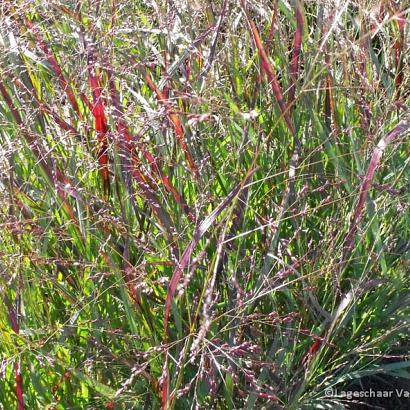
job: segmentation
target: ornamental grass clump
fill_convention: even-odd
[[[16,0],[1,2],[0,45],[0,409],[285,409],[398,408],[407,406],[404,395],[394,394],[389,401],[376,397],[338,395],[340,391],[410,389],[408,360],[410,227],[409,198],[409,5],[405,2],[363,0],[289,1],[149,1],[101,0],[97,2]]]

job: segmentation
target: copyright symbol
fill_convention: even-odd
[[[325,396],[328,397],[332,397],[333,395],[333,389],[331,388],[326,388],[325,391]]]

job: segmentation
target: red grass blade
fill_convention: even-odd
[[[296,83],[300,65],[300,57],[302,41],[304,24],[302,5],[301,1],[297,1],[295,13],[296,13],[296,29],[292,54],[290,73],[290,77],[291,83],[289,90],[288,97],[288,105],[289,107],[293,105],[295,97]]]
[[[273,7],[272,17],[268,36],[268,41],[267,39],[265,50],[267,55],[269,55],[270,50],[272,46],[273,38],[274,33],[277,29],[278,9],[277,4],[274,4]]]
[[[331,67],[329,54],[325,50],[325,62],[327,66],[329,71],[326,77],[326,89],[324,105],[324,109],[325,123],[329,131],[335,131],[335,135],[338,135],[338,129],[336,121],[335,109],[334,88],[334,83],[333,78],[331,72]]]
[[[73,11],[67,7],[61,4],[56,4],[52,3],[51,6],[62,12],[71,18],[75,21],[81,24],[82,20],[81,18],[81,14],[79,12],[79,4],[77,4],[76,8],[78,9],[77,11]]]
[[[49,48],[43,37],[41,33],[30,20],[26,18],[25,23],[26,25],[34,35],[41,50],[44,52],[51,67],[58,79],[62,88],[66,94],[70,103],[76,113],[82,120],[82,116],[75,98],[74,92],[72,88],[68,82],[65,78],[62,70],[55,57]]]
[[[22,376],[20,370],[20,365],[18,361],[15,362],[16,382],[16,386],[17,406],[17,410],[24,410],[24,398],[23,393],[24,395],[23,385],[23,381]]]
[[[277,79],[273,68],[270,63],[267,55],[262,43],[259,33],[255,24],[251,19],[244,7],[246,17],[254,40],[256,46],[258,50],[261,61],[261,66],[267,77],[272,89],[273,93],[281,111],[286,124],[288,128],[292,135],[295,135],[295,128],[292,121],[286,104],[284,100],[283,94],[281,88]]]
[[[91,113],[93,109],[93,105],[88,98],[87,95],[81,92],[80,91],[80,95],[84,105],[88,108]]]
[[[87,51],[88,59],[88,70],[89,80],[93,98],[92,110],[91,110],[94,117],[98,144],[97,158],[100,168],[100,172],[103,183],[104,196],[108,199],[110,192],[110,185],[109,170],[108,166],[109,162],[108,151],[108,137],[107,139],[108,128],[102,92],[102,88],[100,82],[100,76],[97,74],[95,66],[95,58],[94,53],[86,43],[85,47]]]
[[[157,96],[158,100],[160,104],[164,105],[168,112],[168,116],[174,127],[178,143],[179,143],[185,155],[185,157],[192,172],[196,178],[199,178],[199,174],[198,169],[187,145],[182,125],[179,117],[173,108],[168,99],[165,95],[155,84],[151,78],[150,74],[148,72],[144,78],[149,87],[154,91]]]
[[[125,144],[126,157],[131,157],[133,161],[133,165],[139,168],[140,166],[138,159],[133,155],[134,149],[134,141],[138,142],[137,136],[132,136],[124,119],[123,109],[122,108],[119,95],[112,78],[112,73],[109,72],[110,81],[109,79],[111,99],[114,107],[113,114],[116,120],[117,130],[122,139],[121,143]],[[144,156],[149,163],[153,170],[161,180],[167,191],[171,193],[176,201],[193,223],[195,221],[195,217],[192,211],[182,196],[169,180],[167,176],[163,174],[159,167],[157,162],[153,155],[140,144],[139,149],[141,149]]]
[[[17,358],[14,364],[16,385],[17,410],[24,410],[24,393],[23,380],[20,369],[20,364]],[[19,325],[17,313],[15,308],[12,304],[8,298],[4,297],[4,301],[8,309],[11,326],[13,330],[16,334],[19,334]]]
[[[93,98],[92,112],[95,118],[95,122],[97,133],[99,140],[100,149],[98,158],[101,168],[100,170],[103,178],[105,194],[109,193],[108,155],[107,152],[107,138],[108,128],[104,108],[104,104],[102,96],[100,81],[93,67],[92,63],[94,59],[92,52],[87,44],[85,44],[88,54],[88,63],[89,79],[92,90]],[[177,258],[178,254],[178,250],[173,239],[176,231],[168,213],[161,205],[155,194],[154,190],[150,185],[146,175],[140,169],[137,163],[133,165],[131,173],[136,180],[142,192],[147,203],[157,217],[165,231],[167,232],[168,238],[172,244],[171,247],[172,257]],[[119,123],[120,131],[127,143],[131,143],[131,137],[126,128],[124,123]]]
[[[399,33],[399,37],[394,45],[395,56],[396,76],[395,80],[396,92],[396,100],[400,100],[401,88],[404,76],[403,63],[403,48],[405,37],[404,33],[405,25],[405,20],[403,16],[396,16],[396,22],[398,27]]]
[[[350,228],[345,240],[343,256],[340,269],[342,270],[347,262],[347,258],[353,247],[355,234],[362,216],[363,211],[375,173],[379,166],[383,153],[387,146],[399,137],[408,132],[410,128],[410,117],[408,117],[399,122],[387,135],[380,139],[376,147],[374,148],[367,171],[361,186],[359,198],[353,217],[350,224]]]

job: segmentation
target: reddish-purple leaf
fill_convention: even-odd
[[[270,63],[267,55],[262,43],[259,33],[255,24],[245,10],[245,13],[253,38],[256,46],[258,50],[261,61],[261,66],[267,77],[272,89],[273,93],[281,111],[286,124],[288,128],[292,135],[295,135],[295,128],[291,119],[289,111],[287,105],[284,100],[283,94],[281,88],[277,79],[273,68]]]
[[[266,45],[265,50],[267,55],[269,55],[273,40],[274,33],[277,28],[278,10],[277,4],[274,4],[273,7],[272,17],[267,42],[264,44]]]
[[[17,410],[24,410],[24,395],[23,380],[20,369],[20,363],[17,358],[14,363],[16,387]],[[17,334],[19,334],[19,321],[16,309],[8,298],[4,296],[3,300],[8,309],[9,314],[9,318],[13,331]]]
[[[295,96],[297,77],[299,71],[300,63],[300,57],[302,41],[304,23],[302,5],[301,1],[297,1],[295,13],[296,13],[296,29],[292,54],[291,64],[290,71],[290,76],[291,84],[289,89],[288,98],[288,107],[292,106],[294,102]]]
[[[353,217],[351,221],[349,231],[346,237],[344,247],[344,254],[340,269],[343,269],[347,260],[347,256],[351,251],[353,247],[354,237],[361,219],[363,211],[374,176],[379,166],[384,151],[389,144],[410,130],[410,118],[405,118],[396,125],[387,135],[380,139],[376,147],[374,148],[367,171],[362,183],[360,191],[359,198]]]
[[[152,91],[154,91],[157,96],[159,103],[163,105],[167,110],[167,114],[174,127],[177,140],[181,147],[184,153],[190,169],[196,178],[199,178],[199,174],[197,166],[187,145],[183,129],[182,124],[178,115],[173,108],[167,97],[156,85],[153,81],[150,75],[147,73],[144,78],[146,82]]]
[[[140,167],[139,159],[134,154],[135,142],[139,143],[138,137],[131,134],[124,118],[124,115],[119,95],[114,83],[111,70],[108,70],[110,79],[109,81],[110,87],[111,100],[114,107],[113,115],[116,120],[117,131],[121,137],[120,143],[127,159],[131,157],[133,166]],[[180,205],[181,209],[185,212],[192,222],[195,222],[195,217],[192,211],[182,196],[173,185],[166,175],[163,174],[155,158],[142,144],[138,144],[138,147],[150,165],[155,174],[157,174],[164,186],[173,196],[176,202]]]
[[[108,128],[107,121],[102,93],[102,89],[100,81],[100,77],[95,68],[96,64],[95,51],[84,41],[85,47],[87,51],[88,62],[87,66],[90,86],[93,98],[92,109],[92,113],[94,117],[98,143],[97,159],[99,164],[101,177],[103,182],[104,195],[108,198],[110,191],[110,187],[109,170],[108,166],[109,162],[108,151],[108,137],[107,139]]]
[[[403,81],[404,76],[403,63],[403,49],[405,37],[404,28],[405,30],[405,20],[403,16],[396,16],[396,20],[399,31],[399,37],[394,44],[395,56],[396,76],[395,80],[396,92],[396,99],[399,100],[401,92],[401,88]]]
[[[60,83],[61,88],[63,89],[66,94],[71,105],[81,120],[82,116],[75,98],[74,92],[71,86],[68,82],[64,76],[63,72],[54,55],[49,48],[43,37],[41,33],[33,23],[29,19],[25,19],[25,23],[30,30],[34,35],[40,48],[45,54],[50,65],[53,71],[57,77]]]

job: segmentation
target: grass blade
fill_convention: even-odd
[[[256,26],[254,22],[250,17],[244,6],[243,5],[245,14],[247,20],[256,46],[258,50],[261,61],[261,66],[267,77],[270,85],[272,89],[273,93],[281,111],[286,124],[288,128],[292,135],[295,135],[295,128],[291,119],[289,111],[284,99],[283,94],[281,88],[277,79],[273,68],[270,63],[267,55],[261,40],[259,33]]]
[[[380,139],[377,145],[374,149],[364,178],[360,190],[359,198],[351,221],[349,230],[344,242],[344,248],[342,260],[340,266],[340,272],[342,271],[348,261],[348,257],[352,250],[354,245],[354,238],[359,226],[359,224],[363,214],[363,210],[376,172],[380,164],[382,156],[387,146],[405,134],[407,134],[410,128],[410,119],[407,117],[402,120],[385,136]]]
[[[167,110],[167,114],[174,127],[176,136],[179,143],[184,153],[189,166],[194,176],[198,179],[199,177],[199,172],[191,153],[186,142],[182,124],[178,115],[173,108],[165,94],[156,86],[151,77],[149,73],[146,73],[144,78],[149,87],[154,91],[158,99],[159,103],[163,105]]]
[[[296,19],[296,29],[293,48],[292,53],[291,65],[290,70],[290,77],[291,81],[288,94],[288,105],[289,107],[293,105],[295,97],[297,78],[300,66],[300,55],[301,51],[303,34],[304,26],[303,9],[302,2],[298,0],[295,7]]]

